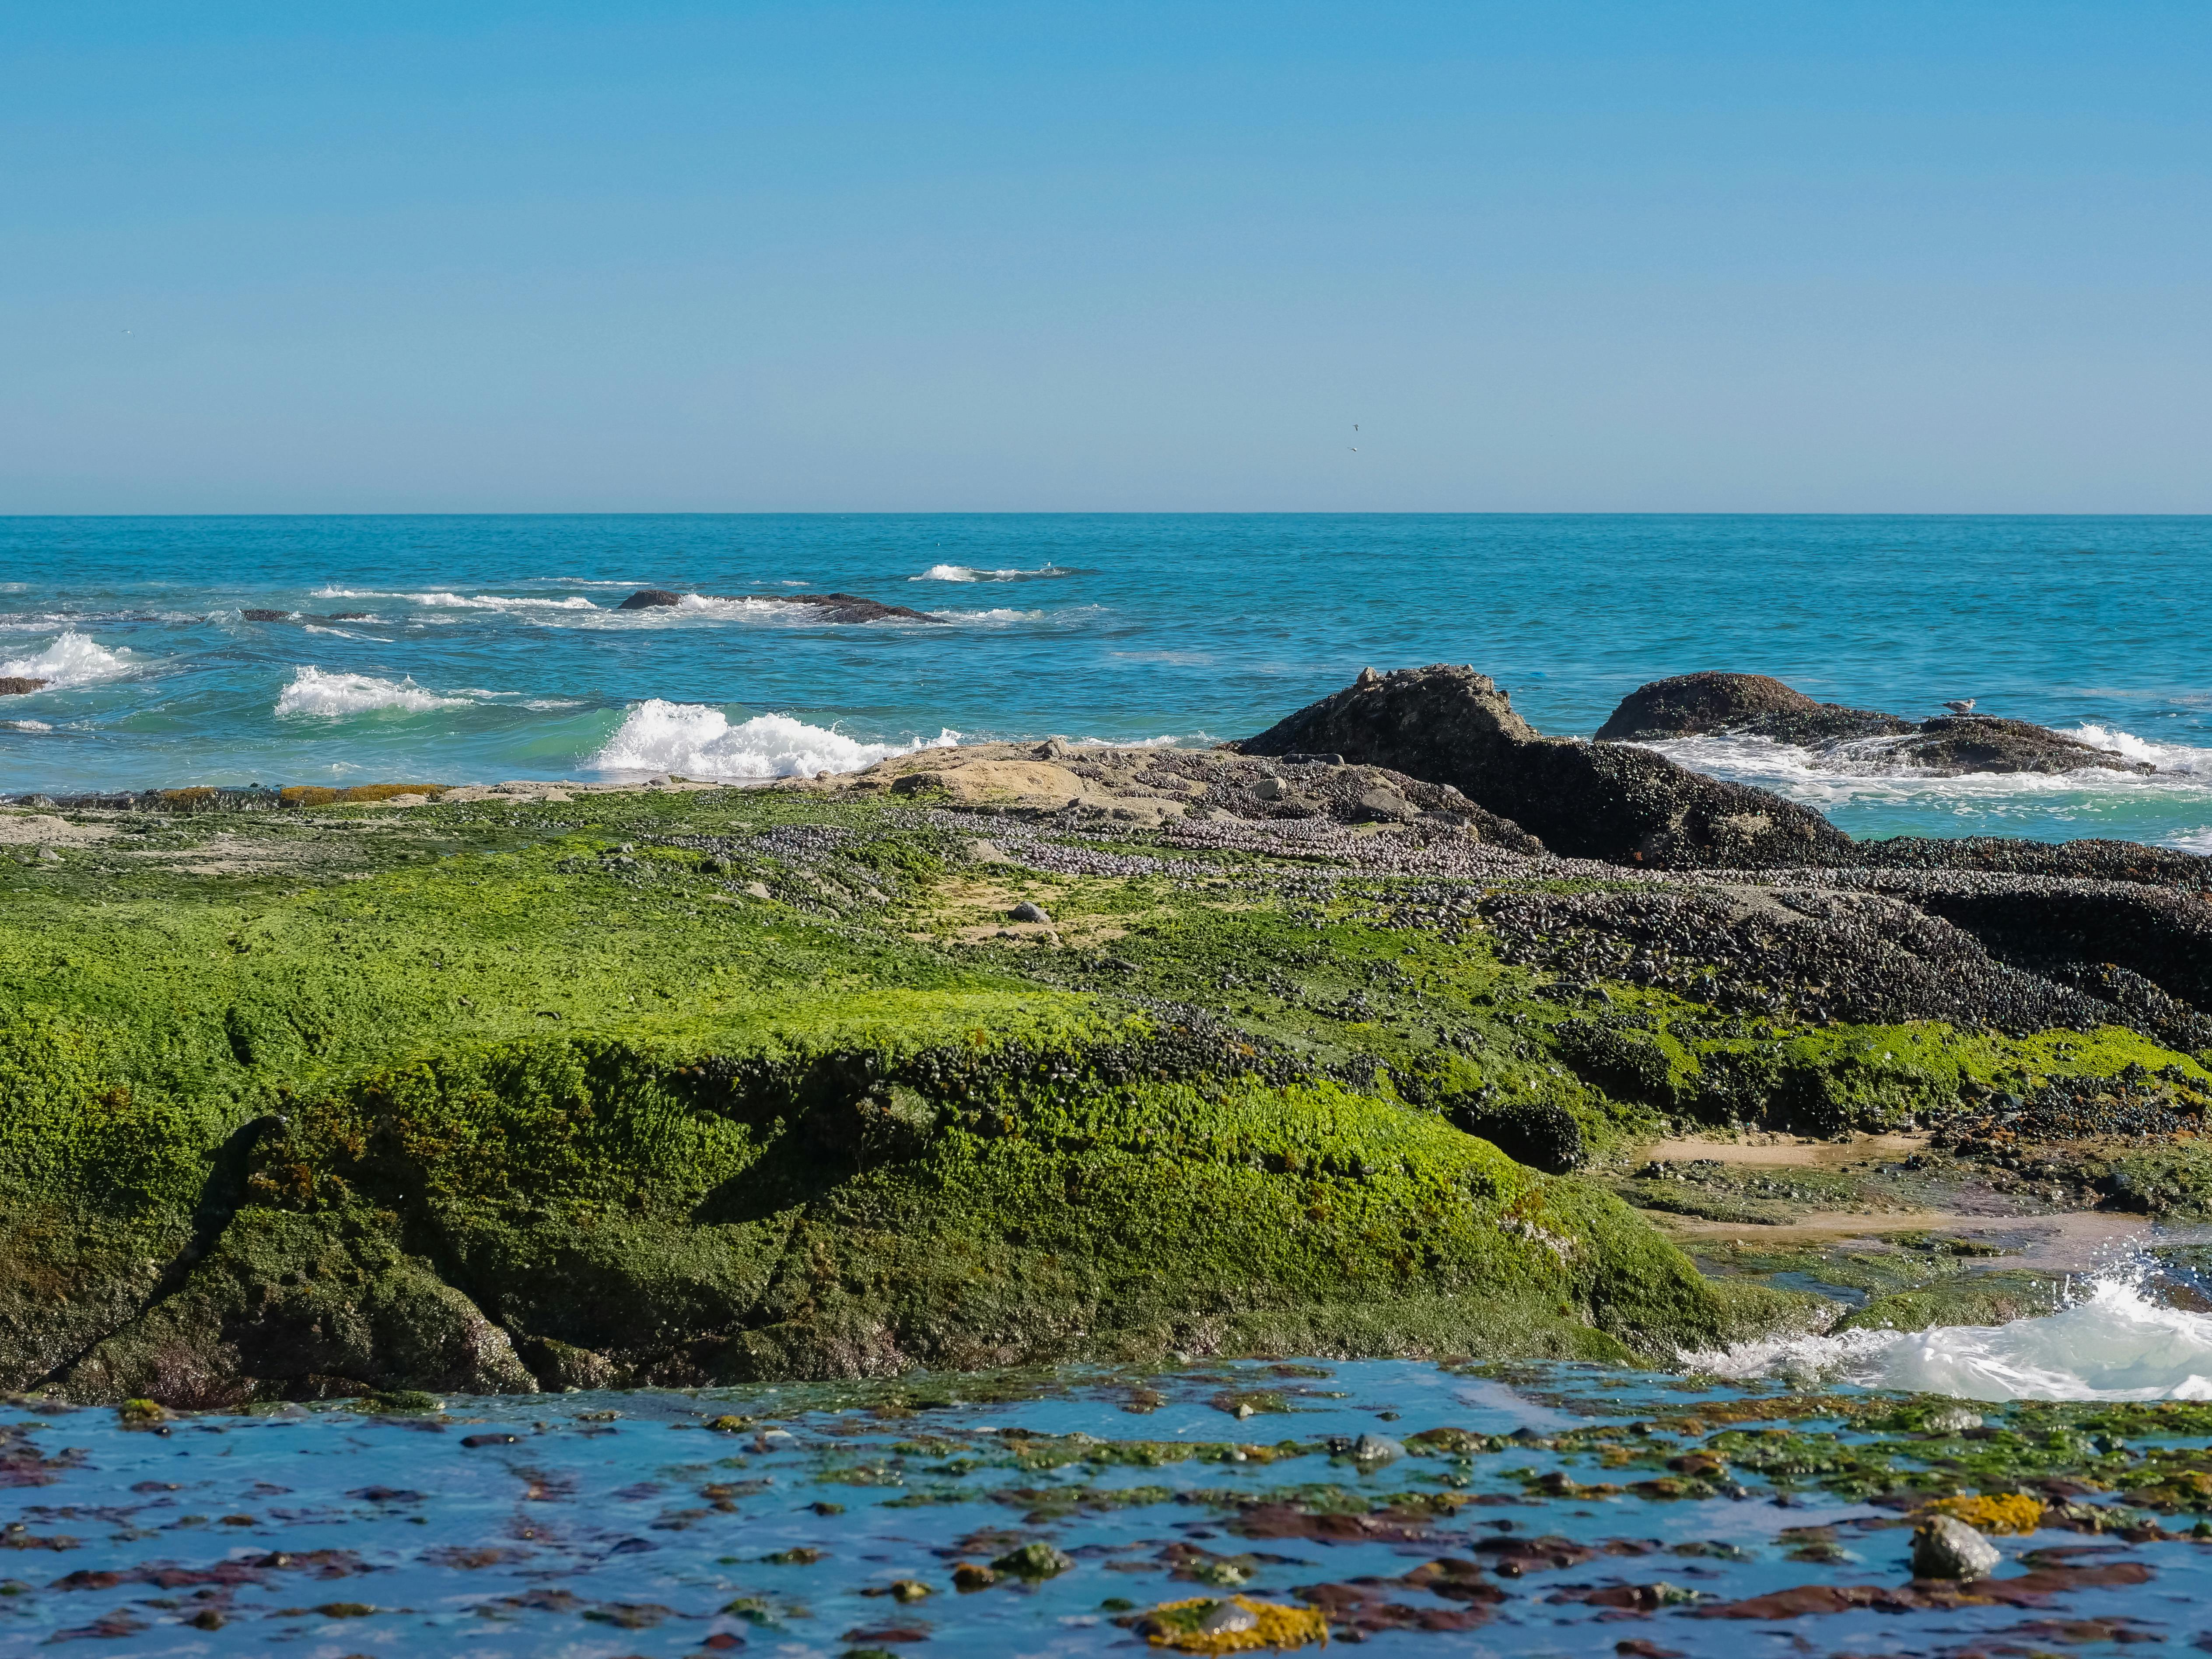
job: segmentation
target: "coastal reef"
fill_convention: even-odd
[[[1629,746],[1540,738],[1483,676],[1441,667],[1370,678],[1254,740],[1215,750],[1006,744],[917,751],[854,775],[741,790],[665,777],[624,788],[542,785],[17,799],[0,814],[0,1388],[193,1407],[289,1399],[865,1377],[1050,1363],[1295,1353],[1653,1360],[1842,1318],[1898,1326],[2042,1297],[2048,1279],[2023,1249],[2048,1216],[2191,1212],[2212,1190],[2191,1151],[2212,1093],[2208,860],[2137,848],[1854,842],[1802,809]]]

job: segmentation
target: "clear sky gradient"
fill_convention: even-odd
[[[2212,6],[1997,0],[1725,3],[738,3],[35,4],[0,3],[0,512],[1101,509],[2200,512],[2212,509]]]

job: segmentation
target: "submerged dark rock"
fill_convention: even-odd
[[[860,596],[836,592],[823,594],[709,596],[734,601],[807,607],[815,610],[825,622],[850,623],[896,619],[943,625],[945,619],[908,607],[885,604]],[[616,609],[625,611],[679,606],[684,596],[667,590],[641,589],[623,600]]]
[[[280,622],[289,619],[293,613],[288,611],[270,609],[248,608],[240,612],[242,619],[248,622],[263,623]]]
[[[2031,723],[1965,713],[1915,723],[1889,714],[1820,702],[1768,676],[1703,672],[1649,683],[1626,697],[1596,733],[1598,742],[1648,742],[1712,734],[1759,737],[1825,753],[1849,747],[1848,759],[1856,766],[1954,775],[1972,773],[2063,773],[2087,768],[2148,774],[2156,769]]]
[[[1233,746],[1246,756],[1276,756],[1325,751],[1455,787],[1474,803],[1522,827],[1556,854],[1661,867],[1822,863],[1832,860],[1850,846],[1849,838],[1817,813],[1768,792],[1705,777],[1644,748],[1541,736],[1512,709],[1507,695],[1471,667],[1438,665],[1377,676],[1370,670],[1352,686]]]

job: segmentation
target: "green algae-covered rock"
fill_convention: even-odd
[[[212,821],[112,814],[94,851],[0,894],[0,1387],[188,1404],[826,1376],[1190,1353],[1519,1354],[1628,1359],[1713,1347],[1793,1310],[1798,1299],[1708,1282],[1644,1219],[1599,1186],[1517,1163],[1470,1126],[1559,1170],[1610,1155],[1731,1062],[1774,1054],[1847,1092],[1860,1071],[1931,1097],[2027,1053],[1995,1034],[1726,1021],[1669,992],[1620,985],[1609,1006],[1511,960],[1475,914],[1504,889],[1397,872],[1445,830],[1395,823],[1349,833],[1341,868],[1252,842],[1026,829],[898,799],[792,790],[300,809]],[[1557,881],[1525,861],[1501,878],[1550,906]],[[2125,1031],[2108,1040],[2116,1064],[2174,1060]],[[1762,1109],[1750,1081],[1728,1110]],[[1009,924],[1022,902],[1052,921]]]

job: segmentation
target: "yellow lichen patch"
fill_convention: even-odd
[[[1922,1515],[1948,1515],[1985,1534],[2024,1534],[2033,1533],[2039,1527],[2045,1506],[2039,1499],[2022,1494],[1986,1494],[1941,1499],[1924,1507]]]
[[[1318,1611],[1268,1603],[1238,1595],[1224,1601],[1207,1597],[1164,1604],[1152,1609],[1145,1620],[1149,1644],[1191,1653],[1213,1654],[1294,1648],[1314,1643],[1327,1645],[1328,1634],[1326,1616]],[[1233,1607],[1250,1615],[1253,1622],[1242,1628],[1205,1628],[1222,1608]]]

